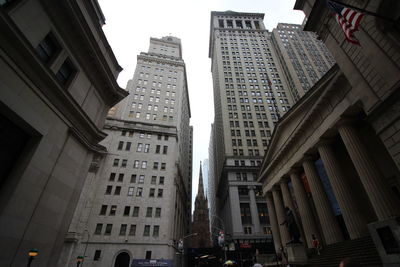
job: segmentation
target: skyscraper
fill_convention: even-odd
[[[289,90],[294,100],[297,101],[328,71],[333,65],[335,61],[323,42],[317,39],[315,33],[304,31],[302,26],[297,24],[278,23],[277,27],[273,29],[271,37],[274,48],[277,52],[278,57],[284,69],[285,76],[288,81]]]
[[[139,54],[134,77],[128,82],[127,89],[129,95],[109,112],[104,128],[108,136],[102,144],[107,148],[107,155],[94,179],[86,185],[93,193],[81,197],[81,210],[76,211],[75,218],[70,227],[70,233],[79,232],[76,246],[64,246],[70,262],[79,255],[85,254],[87,262],[101,266],[110,266],[117,263],[121,266],[135,266],[146,261],[158,261],[172,267],[176,256],[176,240],[187,234],[189,230],[191,205],[192,137],[192,129],[189,125],[190,111],[185,64],[182,58],[182,51],[180,39],[170,36],[159,38],[151,38],[149,52]]]
[[[239,243],[235,246],[244,253],[244,259],[252,259],[256,249],[262,254],[273,250],[265,200],[262,196],[261,185],[256,182],[257,176],[264,152],[268,146],[274,124],[284,113],[288,111],[293,102],[279,59],[271,43],[270,33],[266,30],[263,22],[264,14],[256,13],[241,13],[229,11],[225,12],[211,12],[210,46],[209,55],[212,61],[212,68],[214,95],[214,105],[215,115],[213,139],[214,148],[212,152],[214,160],[211,167],[217,198],[214,202],[219,204],[215,209],[211,208],[212,231],[222,228],[226,233],[226,239],[228,243],[234,240]]]

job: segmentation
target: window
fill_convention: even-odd
[[[161,217],[161,208],[156,208],[155,213],[155,217],[157,218]]]
[[[123,147],[124,142],[123,141],[119,141],[118,145],[117,150],[121,150]]]
[[[120,173],[118,177],[118,182],[122,182],[124,177],[124,174],[122,173]]]
[[[240,203],[240,205],[241,219],[243,224],[251,224],[252,222],[251,217],[250,204],[248,203]]]
[[[47,63],[51,61],[56,55],[60,49],[60,47],[54,36],[50,33],[46,35],[46,36],[38,45],[36,48],[36,53],[43,62]]]
[[[122,236],[126,235],[127,225],[128,224],[121,224],[120,231],[119,235]]]
[[[112,190],[112,186],[108,185],[106,189],[106,190],[105,194],[108,195],[110,195]]]
[[[134,187],[129,187],[128,190],[128,194],[126,195],[130,196],[133,196],[134,191]]]
[[[117,206],[116,205],[112,205],[109,213],[110,216],[115,216],[117,208]]]
[[[244,227],[244,234],[252,234],[252,228],[250,227]]]
[[[136,233],[136,225],[130,225],[129,234],[127,235],[131,236],[134,236]]]
[[[143,236],[149,236],[150,234],[150,225],[145,225],[144,229]]]
[[[110,173],[109,181],[114,181],[115,179],[116,173]]]
[[[74,74],[75,74],[76,70],[74,66],[72,65],[71,61],[67,58],[61,66],[57,73],[56,72],[56,77],[63,85],[67,84],[67,83]]]
[[[157,177],[156,176],[152,176],[151,179],[151,184],[155,185],[156,183]]]
[[[142,169],[146,169],[147,167],[147,161],[142,161],[141,167]]]
[[[153,169],[157,170],[158,169],[158,165],[159,163],[158,162],[154,162],[153,165]]]
[[[159,179],[159,183],[160,185],[164,185],[164,180],[166,179],[162,176],[160,176]]]
[[[144,182],[145,176],[144,175],[140,175],[139,178],[138,184],[139,182],[139,184],[143,184]]]
[[[155,189],[154,188],[150,188],[149,195],[149,197],[154,197],[155,195]]]
[[[95,250],[94,258],[93,259],[94,261],[98,261],[100,259],[101,255],[101,250]]]
[[[139,168],[139,164],[140,164],[139,160],[135,160],[134,163],[133,169],[134,168]]]
[[[126,167],[127,163],[127,159],[123,159],[121,165],[121,167]]]
[[[146,153],[148,153],[150,148],[150,144],[145,144],[144,151]]]
[[[163,154],[167,154],[168,148],[168,146],[163,146]]]
[[[143,188],[139,187],[138,186],[136,196],[141,197],[142,196]]]
[[[139,207],[137,206],[135,206],[133,210],[133,212],[132,216],[134,217],[138,217],[139,215]]]
[[[106,226],[105,233],[103,234],[107,235],[111,235],[112,230],[112,226],[114,225],[110,224],[107,224]]]
[[[132,183],[136,183],[136,179],[137,175],[136,174],[132,174],[131,177],[130,183],[131,182]]]
[[[264,224],[268,224],[269,223],[268,212],[266,203],[257,203],[258,214],[260,223]]]
[[[126,145],[125,151],[126,149],[126,151],[130,151],[131,146],[131,142],[127,142]]]
[[[119,159],[114,159],[113,166],[118,166],[119,163]]]
[[[107,210],[107,205],[103,205],[101,206],[100,215],[105,215]]]
[[[152,217],[152,212],[153,208],[151,207],[147,207],[146,216],[147,217]]]
[[[161,146],[160,145],[156,145],[156,149],[155,153],[158,153],[156,154],[160,153],[160,150]]]
[[[158,237],[159,235],[159,226],[158,225],[154,225],[153,228],[153,237]]]
[[[114,195],[120,195],[121,187],[122,186],[116,186],[114,193]]]
[[[102,231],[103,224],[99,223],[96,225],[96,226],[94,234],[96,235],[100,235]]]
[[[152,252],[150,251],[146,251],[146,258],[144,259],[151,259]],[[149,225],[149,227],[150,227],[150,226]]]
[[[142,143],[138,143],[136,151],[139,152],[141,152],[143,147],[143,144]]]
[[[125,206],[123,216],[129,216],[130,212],[130,206]]]
[[[161,163],[161,170],[165,170],[166,168],[166,163]]]
[[[163,197],[163,189],[158,189],[158,192],[157,197]]]

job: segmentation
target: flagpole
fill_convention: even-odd
[[[368,11],[364,9],[359,8],[351,5],[340,2],[338,2],[334,0],[329,0],[329,1],[337,4],[340,5],[353,9],[357,10],[364,13],[390,22],[394,23],[397,21],[394,19],[385,17],[374,12]]]

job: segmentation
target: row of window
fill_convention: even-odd
[[[257,149],[248,149],[247,151],[247,155],[245,156],[261,156],[260,151]],[[242,156],[245,155],[243,149],[235,149],[237,148],[233,149],[233,155],[238,155]],[[264,150],[264,154],[265,152],[267,150]]]
[[[105,195],[111,195],[114,188],[114,192],[113,195],[121,195],[122,186],[119,186],[107,185],[105,193]],[[143,187],[137,187],[136,190],[136,195],[135,192],[135,187],[128,187],[127,196],[131,196],[142,197],[143,195]],[[149,197],[156,197],[156,188],[149,188]],[[162,199],[164,190],[159,188],[158,190],[157,188],[157,197]]]
[[[150,149],[150,144],[137,143],[136,152],[140,152],[149,153]],[[125,143],[125,149],[126,151],[130,151],[131,145],[133,143],[129,142],[119,141],[118,145],[117,150],[123,150]],[[164,145],[163,147],[162,145],[162,154],[167,154],[168,152],[168,146]],[[156,145],[155,152],[156,154],[160,154],[161,152],[161,145]]]
[[[117,178],[117,176],[116,173],[112,172],[111,172],[109,177],[109,181],[114,182],[112,181],[123,182],[125,174],[123,173],[119,173]],[[143,184],[145,181],[145,175],[139,175],[138,180],[137,182],[137,174],[132,174],[130,179],[130,183],[136,183]],[[164,176],[160,176],[159,178],[158,176],[158,184],[160,185],[164,185],[165,178]],[[150,184],[156,185],[157,183],[157,176],[151,176],[151,179]]]
[[[237,166],[249,166],[247,165],[245,160],[234,160],[234,165]],[[261,166],[261,160],[251,160],[249,162],[251,167],[252,166],[256,166],[257,163],[257,166]]]
[[[147,106],[147,110],[150,111],[159,111],[159,106],[157,105],[148,104]],[[132,102],[131,107],[132,108],[142,109],[143,108],[143,104],[141,103]],[[167,113],[169,109],[170,114],[174,112],[174,107],[163,106],[163,112],[166,113]],[[174,104],[174,100],[171,100],[171,104]],[[168,99],[166,99],[166,104],[168,104]]]
[[[120,162],[120,159],[116,158],[115,158],[112,166],[116,167],[120,167],[124,168],[127,166],[128,160],[126,159],[122,159]],[[147,161],[134,160],[133,167],[134,168],[138,169],[139,168],[143,169],[147,169],[148,163]],[[166,163],[163,163],[159,164],[159,162],[153,162],[153,169],[157,171],[160,165],[160,170],[166,170]],[[121,165],[118,164],[121,162]]]
[[[130,236],[135,236],[136,234],[136,230],[137,226],[134,224],[129,225],[129,231],[128,229],[128,225],[126,224],[121,224],[120,226],[119,235],[122,236],[126,236],[127,234]],[[113,224],[105,224],[104,230],[104,233],[103,231],[103,227],[104,225],[102,223],[98,223],[96,226],[94,234],[96,235],[100,235],[102,234],[107,235],[111,235],[112,233],[113,228]],[[160,226],[158,225],[153,225],[153,229],[152,234],[153,237],[157,237],[159,236]],[[144,225],[143,234],[143,236],[150,236],[151,226],[152,225]]]
[[[125,216],[139,217],[140,207],[136,206],[131,209],[131,207],[132,206],[125,206],[122,215]],[[160,218],[161,216],[161,208],[159,207],[154,208],[152,207],[147,207],[146,213],[145,217],[153,217],[153,209],[154,211],[154,217],[156,218]],[[110,205],[108,216],[115,216],[117,213],[117,205]],[[100,210],[99,215],[107,215],[108,205],[102,205]],[[131,211],[132,209],[132,214],[131,216]]]
[[[128,117],[133,117],[139,119],[141,116],[141,112],[136,112],[132,110],[130,111],[129,112]],[[145,115],[145,119],[148,120],[152,119],[153,120],[157,120],[157,114],[153,114],[147,113]],[[171,122],[174,120],[174,117],[172,116],[163,115],[162,117],[162,121],[167,121],[167,120]]]

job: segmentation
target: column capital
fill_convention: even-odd
[[[283,176],[279,182],[279,184],[281,184],[288,183],[290,179],[291,178],[287,176]]]
[[[313,161],[317,158],[316,157],[314,154],[310,154],[306,153],[305,155],[304,153],[304,156],[301,160],[301,164],[303,164],[305,162],[309,161]]]
[[[289,171],[288,173],[291,178],[294,174],[295,175],[299,176],[302,170],[300,169],[302,168],[296,167],[292,167]]]

